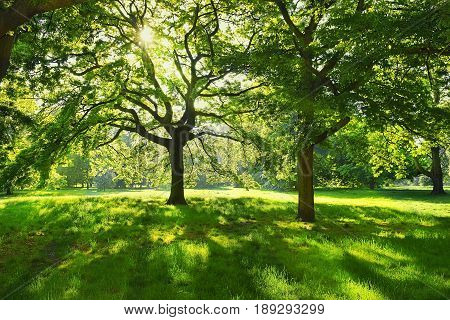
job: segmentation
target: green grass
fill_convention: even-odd
[[[227,190],[188,190],[189,207],[177,207],[164,205],[167,192],[157,191],[104,192],[86,191],[30,192],[7,198],[0,198],[0,298],[15,299],[445,299],[450,296],[449,259],[450,196],[432,197],[425,191],[322,190],[317,192],[317,223],[307,224],[295,221],[296,196],[292,193],[231,189]]]

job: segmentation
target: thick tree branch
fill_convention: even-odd
[[[111,139],[98,145],[97,148],[104,147],[102,146],[108,145],[114,141],[119,138],[120,134],[124,131],[122,128],[120,128]]]
[[[3,11],[0,11],[0,37],[14,30],[28,21],[35,15],[55,10],[61,8],[66,7],[84,2],[85,0],[45,0],[41,1],[25,0],[16,0],[11,7]]]
[[[164,147],[169,148],[170,144],[170,139],[160,137],[147,131],[142,125],[137,124],[135,128],[119,124],[112,123],[108,124],[113,127],[115,127],[124,131],[126,131],[139,134],[141,136],[154,143]]]
[[[358,2],[356,10],[357,13],[361,13],[365,10],[366,6],[365,0],[358,0]]]
[[[6,34],[1,37],[0,38],[0,80],[4,78],[6,76],[8,68],[9,68],[10,60],[11,55],[14,43],[14,38],[15,38],[13,34]]]
[[[255,89],[265,86],[265,83],[262,83],[255,86],[253,86],[237,92],[223,92],[209,93],[205,93],[199,94],[199,96],[204,97],[216,97],[220,96],[233,97],[239,96],[248,92]]]
[[[16,0],[8,9],[0,11],[0,81],[4,78],[7,72],[14,41],[14,34],[17,28],[30,20],[34,16],[38,14],[81,3],[87,0],[45,0],[41,1],[25,0]]]
[[[197,134],[191,134],[191,137],[190,135],[189,140],[194,140],[192,139],[200,138],[203,136],[207,135],[230,140],[235,141],[240,143],[244,143],[245,142],[234,137],[228,135],[217,133],[210,131],[204,131]]]
[[[350,117],[344,117],[344,118],[340,120],[334,125],[319,135],[313,140],[313,144],[318,144],[322,142],[335,133],[345,126],[351,121]]]
[[[305,34],[302,32],[300,30],[295,24],[291,18],[291,17],[287,8],[283,0],[274,0],[274,1],[278,7],[281,14],[284,20],[295,37],[299,40],[303,42],[304,42],[305,38]]]
[[[222,114],[218,114],[211,112],[196,111],[196,114],[199,116],[209,117],[218,119],[222,119],[233,115],[240,115],[245,114],[252,113],[258,110],[256,107],[255,109],[239,111],[234,111]]]
[[[432,177],[432,173],[430,169],[430,171],[428,171],[420,164],[419,160],[415,157],[413,158],[414,164],[418,172],[426,176],[431,178]]]
[[[155,119],[156,120],[161,123],[164,123],[163,118],[160,116],[159,116],[157,112],[141,101],[132,97],[128,95],[124,95],[123,97],[130,102],[137,106],[138,106],[146,111],[154,117]],[[131,112],[127,111],[125,111],[129,113]]]

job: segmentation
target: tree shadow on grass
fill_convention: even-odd
[[[319,221],[315,226],[316,229],[329,230],[331,234],[334,232],[338,234],[343,233],[359,235],[370,235],[383,236],[383,234],[397,234],[400,236],[411,232],[427,234],[432,236],[428,233],[446,234],[445,230],[450,227],[450,217],[443,217],[431,215],[423,215],[413,212],[406,212],[389,208],[364,206],[364,207],[341,205],[319,204],[317,207],[317,220]]]
[[[418,202],[422,202],[442,204],[450,204],[450,194],[436,195],[432,195],[430,190],[412,190],[390,189],[371,190],[357,189],[328,189],[325,188],[317,190],[317,194],[332,198],[347,199],[372,198],[376,199],[379,198],[387,198],[395,200]]]
[[[30,283],[7,298],[24,299],[270,299],[379,298],[440,298],[434,290],[423,290],[423,281],[428,284],[437,279],[436,290],[446,292],[445,282],[439,282],[442,274],[448,275],[448,259],[445,254],[449,239],[441,237],[448,231],[448,219],[433,217],[427,218],[386,208],[318,205],[320,220],[315,224],[305,224],[295,221],[295,204],[252,198],[229,199],[225,198],[206,199],[192,198],[190,206],[165,206],[162,200],[123,198],[85,198],[64,202],[47,200],[27,205],[7,204],[0,222],[0,231],[8,231],[1,237],[0,262],[1,277],[0,298],[26,283]],[[379,270],[387,267],[392,268],[392,277],[388,277]],[[406,278],[401,278],[402,268],[412,266]],[[55,266],[36,277],[37,273],[50,264]],[[443,255],[440,260],[432,257],[437,254]],[[380,264],[375,263],[380,256]]]
[[[389,268],[382,264],[370,260],[366,260],[346,252],[344,255],[343,264],[346,270],[350,272],[356,281],[368,284],[369,288],[379,291],[388,299],[393,300],[398,300],[411,299],[414,293],[413,299],[448,299],[450,296],[450,291],[448,287],[436,285],[432,277],[412,277],[410,273],[405,272],[404,274],[398,273],[391,273]],[[384,256],[383,259],[390,259],[393,265],[400,263],[389,256]],[[408,262],[403,262],[402,267],[406,269],[408,266]]]

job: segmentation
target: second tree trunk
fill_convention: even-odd
[[[308,222],[312,222],[315,220],[314,199],[313,172],[314,145],[312,145],[303,149],[299,151],[297,159],[298,193],[298,217],[301,221]]]
[[[432,166],[430,179],[431,177],[433,184],[433,189],[432,194],[445,194],[443,182],[443,175],[440,154],[440,148],[438,147],[433,147],[431,148],[432,154]]]

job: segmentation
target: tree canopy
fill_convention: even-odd
[[[249,1],[188,0],[181,3],[169,0],[47,1],[5,1],[0,8],[0,103],[0,160],[0,185],[9,192],[15,187],[32,185],[18,182],[33,178],[38,186],[90,186],[94,183],[101,188],[132,186],[153,186],[171,182],[170,204],[187,204],[184,194],[185,186],[235,184],[247,187],[296,188],[299,194],[297,216],[304,221],[315,221],[314,185],[367,186],[373,188],[395,179],[416,177],[421,174],[431,178],[434,193],[443,193],[446,174],[446,150],[450,141],[448,81],[448,6],[445,1],[431,0],[389,0]],[[28,108],[21,107],[28,100]]]

